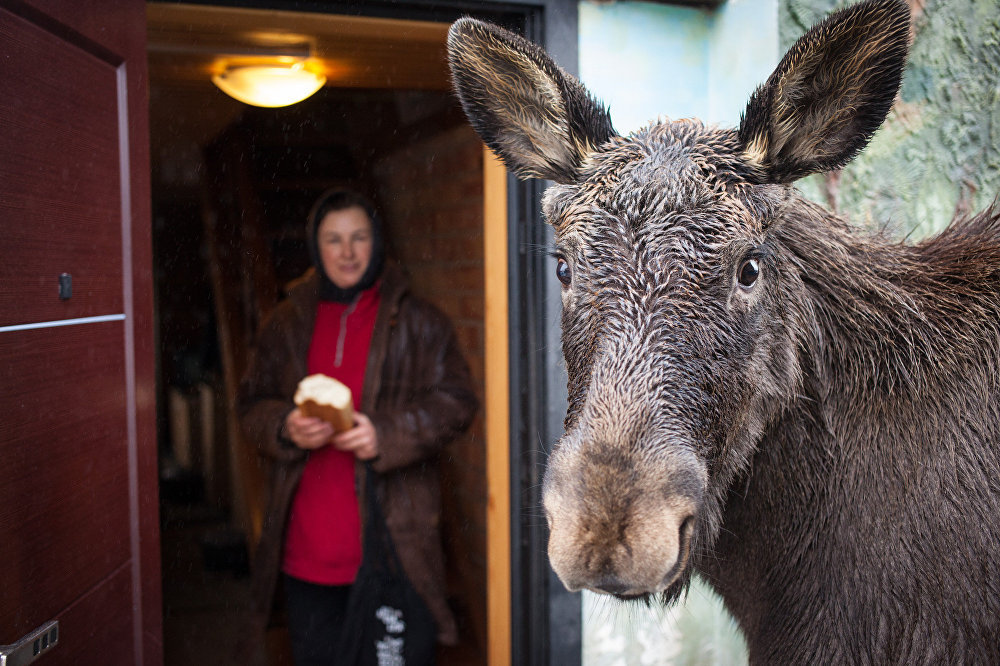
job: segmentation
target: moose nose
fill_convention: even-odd
[[[550,458],[543,493],[543,502],[550,527],[548,553],[551,567],[570,592],[582,589],[624,597],[661,593],[685,578],[691,562],[691,548],[699,513],[706,471],[700,461],[685,449],[672,448],[655,456],[636,457],[630,453],[637,447],[624,447],[593,437],[587,432],[572,431],[568,433]]]
[[[589,589],[595,592],[628,597],[662,592],[683,576],[689,563],[691,542],[695,519],[688,507],[682,509],[672,506],[655,511],[634,527],[623,529],[620,523],[611,524],[584,518],[565,523],[555,519],[549,543],[550,563],[569,590]]]

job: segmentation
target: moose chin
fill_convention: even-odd
[[[491,24],[462,18],[449,31],[449,57],[456,93],[480,138],[519,176],[555,181],[543,197],[544,215],[555,231],[555,276],[562,285],[562,344],[569,379],[565,434],[551,452],[543,488],[551,565],[568,588],[674,602],[696,572],[718,591],[742,628],[753,663],[1000,663],[1000,216],[995,208],[954,222],[935,237],[911,244],[864,232],[800,195],[792,184],[804,176],[840,168],[864,148],[894,103],[907,55],[910,13],[903,0],[869,0],[835,13],[803,35],[750,98],[738,129],[710,127],[695,120],[658,121],[625,137],[614,131],[607,110],[535,44]]]

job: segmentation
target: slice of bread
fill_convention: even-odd
[[[336,432],[340,432],[351,429],[353,425],[353,414],[352,397],[350,389],[339,381],[323,374],[314,374],[301,379],[294,397],[294,401],[304,415],[312,417],[318,417],[332,424]]]

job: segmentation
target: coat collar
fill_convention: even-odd
[[[301,276],[290,283],[287,289],[287,298],[304,324],[311,324],[307,327],[310,335],[315,317],[319,294],[319,277],[315,268],[311,267]],[[387,260],[380,282],[380,293],[383,305],[379,308],[390,306],[393,312],[398,309],[398,305],[403,296],[409,289],[408,281],[403,270],[399,264],[391,260]]]

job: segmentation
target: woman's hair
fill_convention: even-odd
[[[346,303],[353,300],[358,293],[373,286],[381,275],[385,260],[385,242],[382,222],[373,204],[364,196],[352,190],[342,189],[332,189],[320,196],[311,209],[307,223],[307,238],[311,260],[320,278],[320,300]],[[334,284],[326,274],[320,253],[317,236],[320,224],[327,214],[359,206],[365,211],[370,221],[372,234],[372,251],[368,266],[357,284],[347,289],[343,289]]]
[[[377,211],[371,201],[359,193],[351,190],[343,189],[336,189],[328,191],[318,199],[314,207],[311,217],[317,226],[328,213],[348,209],[354,207],[360,207],[365,211],[374,226],[381,226]]]

